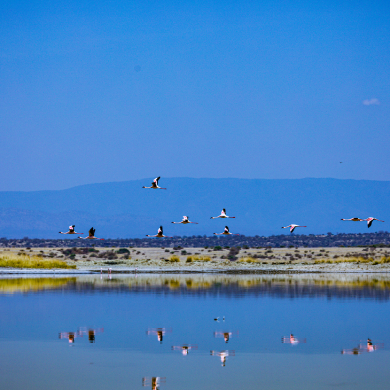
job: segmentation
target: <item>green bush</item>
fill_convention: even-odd
[[[116,251],[116,253],[121,254],[129,254],[130,252],[128,249],[124,248],[120,248],[120,249]]]

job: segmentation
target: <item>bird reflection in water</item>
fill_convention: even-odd
[[[182,352],[183,356],[184,356],[188,355],[189,351],[192,350],[197,350],[198,348],[198,346],[196,345],[184,344],[180,346],[171,346],[172,350],[178,350]]]
[[[73,344],[75,342],[75,338],[79,337],[83,337],[81,336],[79,336],[77,332],[62,332],[60,333],[59,334],[59,338],[62,339],[68,339],[69,343],[69,344]]]
[[[171,329],[163,328],[149,328],[146,333],[148,335],[157,335],[157,339],[161,344],[163,340],[163,336],[167,333],[171,333],[172,331]]]
[[[59,338],[62,339],[68,339],[68,340],[70,344],[74,344],[75,340],[75,338],[82,337],[85,335],[88,335],[88,338],[90,343],[94,343],[95,341],[95,334],[104,332],[104,328],[99,328],[95,329],[91,328],[79,328],[77,332],[63,332],[59,333]]]
[[[383,348],[384,344],[383,343],[373,344],[372,340],[369,337],[365,343],[360,343],[359,346],[351,349],[343,349],[341,352],[342,354],[359,355],[363,353],[369,352],[373,352],[381,348]]]
[[[234,350],[230,350],[218,351],[211,350],[210,353],[212,356],[216,356],[220,357],[221,361],[221,364],[224,368],[226,363],[227,357],[231,356],[235,356],[235,352]]]
[[[292,334],[291,333],[289,337],[282,337],[282,343],[286,343],[290,344],[295,345],[299,343],[306,343],[306,338],[298,338],[296,337]]]
[[[156,390],[160,388],[160,385],[166,382],[166,378],[164,377],[146,377],[142,378],[142,386],[146,387],[151,387],[151,389]]]
[[[82,335],[88,335],[88,339],[90,343],[94,343],[95,341],[95,336],[97,333],[101,333],[104,332],[104,328],[99,328],[95,329],[91,328],[79,328],[78,333]]]
[[[223,337],[226,344],[230,339],[230,338],[238,336],[239,331],[229,332],[218,331],[214,332],[214,337],[217,338]]]

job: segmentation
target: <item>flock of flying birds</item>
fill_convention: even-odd
[[[374,220],[382,222],[386,222],[376,218],[370,217],[363,219],[355,217],[356,218],[344,219],[340,220],[347,221],[366,221],[369,229]],[[168,188],[161,188],[158,184],[160,177],[156,177],[153,181],[150,187],[143,186],[142,188],[149,189],[161,189],[165,190]],[[76,237],[82,239],[94,239],[103,240],[105,239],[95,237],[95,229],[92,227],[89,231],[88,237]],[[163,226],[160,226],[156,235],[145,235],[149,237],[165,238],[163,237],[173,238],[170,236],[165,236],[163,233]],[[174,224],[197,224],[199,223],[190,221],[188,216],[183,216],[182,221],[178,222],[171,222]],[[235,218],[226,214],[226,210],[225,208],[221,210],[221,214],[215,217],[210,217],[210,219],[227,218]],[[228,226],[225,226],[224,232],[220,233],[212,233],[215,235],[240,235],[236,233],[231,233]],[[291,234],[298,227],[308,227],[303,225],[291,224],[281,228],[289,228]],[[61,234],[85,234],[75,232],[75,225],[70,225],[68,232],[58,232]]]

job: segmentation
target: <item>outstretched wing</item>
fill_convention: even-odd
[[[153,182],[157,185],[158,185],[158,180],[159,182],[160,177],[156,177],[158,178],[155,178]]]
[[[93,237],[95,233],[95,230],[92,226],[91,229],[89,231],[89,236],[92,237]]]
[[[164,234],[163,233],[163,228],[161,225],[159,229],[158,228],[158,233]]]
[[[225,231],[227,233],[229,233],[229,229],[228,226],[225,226],[224,232]]]
[[[371,227],[373,220],[369,220],[367,223],[369,229]]]

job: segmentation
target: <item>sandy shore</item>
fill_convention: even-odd
[[[49,270],[15,269],[6,268],[0,269],[0,273],[45,273],[72,274],[98,272],[102,269],[105,273],[110,267],[113,273],[151,272],[162,273],[203,273],[291,273],[314,272],[318,273],[363,272],[390,272],[390,263],[381,263],[382,257],[390,257],[390,249],[386,248],[354,248],[255,248],[241,249],[238,253],[234,253],[228,248],[125,248],[129,251],[125,253],[117,253],[121,248],[97,248],[89,253],[88,248],[71,250],[66,248],[5,249],[0,252],[0,256],[12,253],[25,253],[31,255],[41,255],[45,258],[58,258],[77,266],[77,270]],[[228,257],[233,254],[237,258],[232,262]],[[370,262],[361,262],[363,255]],[[345,259],[351,260],[347,262],[339,262]]]

